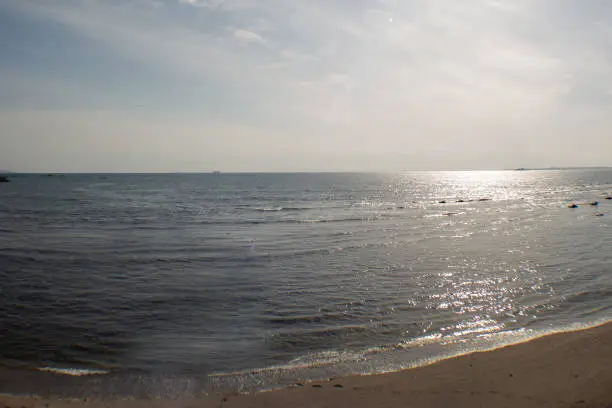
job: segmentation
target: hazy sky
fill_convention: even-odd
[[[1,0],[0,5],[0,167],[18,171],[179,171],[219,169],[225,171],[288,171],[474,169],[560,165],[612,165],[612,1],[606,0],[31,0]]]

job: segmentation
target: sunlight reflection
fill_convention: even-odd
[[[534,177],[541,178],[544,183],[553,176],[525,172],[511,171],[447,171],[445,172],[410,172],[402,173],[395,181],[389,190],[399,197],[403,191],[404,201],[408,202],[412,200],[442,203],[461,203],[482,200],[518,200],[526,197],[526,187],[534,182]],[[425,195],[414,196],[414,191],[425,192]]]
[[[550,293],[550,288],[543,283],[538,266],[526,262],[512,265],[502,261],[485,258],[472,259],[462,256],[455,259],[447,259],[451,272],[441,272],[431,277],[436,293],[427,294],[428,303],[427,307],[438,312],[440,316],[453,315],[459,317],[454,322],[440,329],[444,336],[457,338],[475,334],[483,334],[503,330],[507,324],[520,319],[530,319],[540,309],[552,307],[535,300]],[[518,301],[527,297],[532,298],[534,303],[522,303]]]

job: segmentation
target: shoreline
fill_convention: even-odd
[[[429,336],[395,344],[367,348],[353,351],[341,361],[319,361],[315,355],[309,355],[308,361],[292,362],[260,368],[200,375],[184,375],[168,372],[155,373],[126,370],[108,371],[101,375],[91,374],[102,370],[89,368],[52,368],[45,366],[0,365],[0,396],[28,396],[46,399],[63,400],[129,399],[144,400],[185,398],[206,395],[247,395],[281,390],[294,387],[299,383],[311,383],[328,379],[388,374],[414,369],[474,353],[486,352],[509,346],[525,343],[549,335],[584,330],[606,324],[608,320],[597,319],[587,323],[576,323],[554,328],[516,328],[499,332],[485,333],[481,336],[464,338]]]
[[[478,351],[441,360],[428,365],[384,374],[358,375],[300,384],[290,388],[261,392],[249,395],[211,395],[187,399],[105,400],[47,398],[43,397],[0,395],[0,405],[13,408],[29,407],[62,408],[79,406],[95,408],[102,407],[196,407],[211,408],[300,407],[351,406],[355,408],[412,406],[419,407],[453,406],[458,407],[489,406],[502,407],[612,407],[612,347],[612,323],[605,323],[598,326],[577,330],[549,334],[520,343],[504,346],[488,351]]]

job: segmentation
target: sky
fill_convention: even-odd
[[[477,169],[587,165],[612,165],[612,2],[606,0],[53,0],[1,0],[0,5],[0,168],[26,172],[135,172],[232,171],[382,171]]]

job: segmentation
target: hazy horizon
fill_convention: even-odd
[[[594,170],[611,170],[612,166],[573,166],[567,167],[549,166],[551,167],[531,168],[497,169],[479,169],[481,170],[468,169],[413,170],[381,171],[276,171],[231,171],[209,170],[191,170],[164,172],[149,172],[145,171],[137,172],[55,172],[44,171],[38,172],[23,172],[0,168],[0,174],[31,175],[61,175],[65,174],[70,175],[89,175],[144,175],[151,174],[168,175],[209,174],[218,172],[227,175],[245,175],[268,174],[371,174],[399,174],[412,173],[477,172],[490,173],[522,170],[533,171]]]
[[[50,173],[122,173],[227,172],[384,172],[450,170],[481,170],[612,165],[612,43],[612,3],[602,0],[585,3],[566,0],[474,0],[462,2],[447,0],[282,1],[278,0],[96,0],[80,1],[6,0],[0,6],[0,168],[16,172]]]

